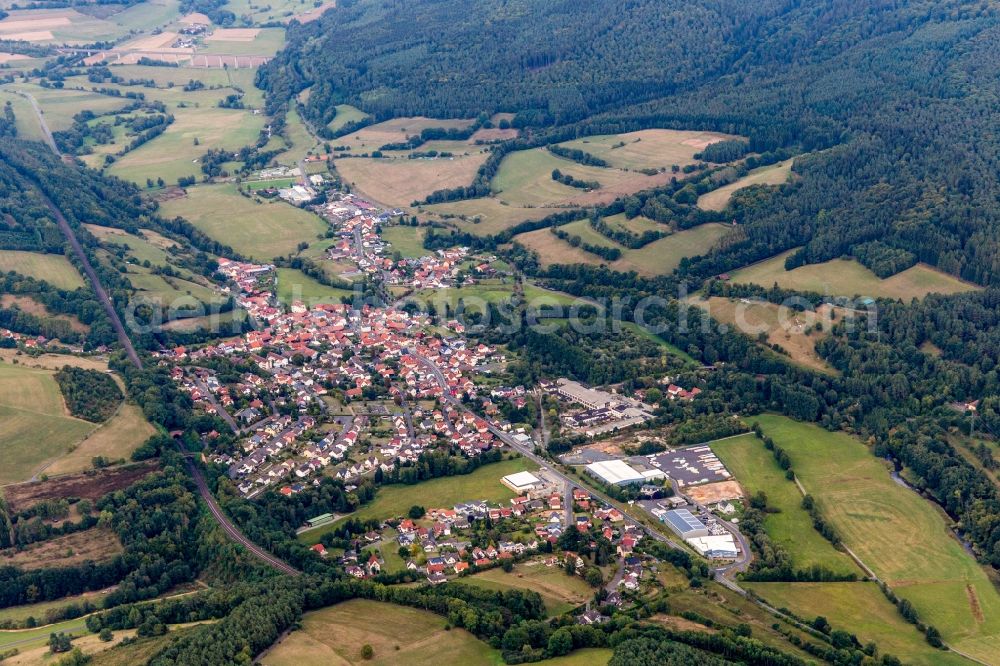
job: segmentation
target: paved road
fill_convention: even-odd
[[[240,428],[234,419],[222,405],[218,401],[215,396],[204,382],[195,375],[193,378],[196,385],[202,392],[206,398],[213,406],[216,410],[217,414],[226,422],[234,433],[239,434]]]

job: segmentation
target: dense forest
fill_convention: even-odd
[[[992,94],[997,76],[997,8],[964,0],[856,3],[773,0],[767,2],[636,0],[629,2],[504,0],[452,0],[430,3],[356,0],[290,31],[290,46],[259,74],[272,111],[287,103],[298,90],[313,86],[304,113],[320,127],[330,121],[336,104],[351,102],[380,119],[406,115],[469,117],[500,111],[518,113],[513,124],[543,136],[554,131],[582,135],[661,127],[711,129],[748,136],[748,144],[728,144],[709,151],[706,160],[783,147],[822,151],[796,161],[797,185],[780,194],[749,190],[733,206],[747,236],[691,266],[692,275],[705,277],[799,246],[790,266],[830,259],[877,240],[885,247],[858,256],[880,276],[903,267],[914,258],[978,283],[1000,283],[1000,227],[995,204],[1000,188],[996,173],[1000,145],[991,130]]]

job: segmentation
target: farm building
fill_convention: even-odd
[[[691,539],[699,537],[706,537],[710,534],[709,530],[702,521],[693,515],[689,510],[681,508],[663,513],[661,519],[665,523],[679,536],[684,539]]]
[[[626,463],[620,460],[611,460],[592,463],[586,466],[587,473],[607,484],[619,486],[644,483],[648,480],[644,475],[636,470]]]
[[[523,494],[537,489],[543,485],[542,481],[530,472],[522,471],[502,477],[501,483],[513,491],[519,494]]]

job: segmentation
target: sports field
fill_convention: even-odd
[[[604,160],[614,167],[625,169],[668,168],[675,165],[681,166],[695,162],[694,154],[701,152],[706,146],[714,142],[739,137],[712,132],[659,129],[651,129],[621,134],[592,136],[560,144],[562,146],[581,150]]]
[[[0,250],[0,272],[15,271],[24,275],[44,280],[59,288],[71,290],[84,286],[84,281],[76,269],[65,256],[61,255],[9,250]]]
[[[296,269],[281,268],[277,269],[277,296],[279,301],[289,305],[295,301],[301,301],[309,306],[322,303],[340,303],[342,298],[352,296],[353,292],[347,289],[326,286]]]
[[[955,654],[931,648],[914,626],[907,623],[874,583],[868,582],[848,583],[748,583],[744,584],[774,606],[788,609],[809,621],[820,615],[827,618],[833,628],[855,633],[862,644],[872,641],[878,644],[880,654],[891,654],[906,663],[921,666],[944,666],[974,663]]]
[[[653,242],[640,249],[632,250],[623,247],[592,230],[587,222],[583,221],[560,227],[565,230],[576,229],[582,237],[585,232],[594,244],[610,247],[619,247],[622,251],[622,257],[614,262],[608,262],[596,255],[574,247],[554,234],[547,228],[518,235],[515,240],[536,251],[543,266],[578,263],[595,265],[606,264],[616,271],[635,271],[642,275],[656,275],[669,273],[676,269],[682,259],[707,253],[728,230],[720,224],[704,224],[694,228],[677,232]]]
[[[741,179],[700,196],[697,202],[698,207],[705,210],[721,211],[725,209],[734,193],[739,190],[754,185],[779,185],[786,182],[791,175],[792,159],[753,170]]]
[[[979,565],[948,532],[941,516],[933,506],[914,492],[894,482],[883,463],[852,437],[775,415],[756,416],[765,433],[788,453],[797,476],[807,491],[814,496],[823,514],[839,532],[845,544],[901,597],[913,603],[923,621],[938,628],[946,642],[965,652],[982,659],[995,662],[998,655],[995,648],[1000,638],[1000,594]]]
[[[335,168],[345,182],[364,194],[383,204],[393,206],[408,206],[415,201],[423,199],[436,190],[466,186],[471,184],[479,167],[486,159],[486,153],[477,152],[469,155],[456,156],[451,158],[418,159],[396,158],[389,159],[359,158],[345,158],[334,161]]]
[[[517,472],[537,469],[537,465],[526,459],[519,457],[481,467],[470,474],[432,479],[415,485],[391,485],[380,487],[374,500],[350,515],[360,520],[372,518],[383,519],[405,515],[411,506],[418,503],[428,509],[450,507],[459,502],[477,500],[506,503],[517,495],[500,482],[501,477]],[[332,524],[303,533],[299,540],[310,545],[318,542],[321,536],[332,528]]]
[[[218,241],[231,245],[238,252],[263,260],[293,253],[300,242],[310,242],[326,230],[326,224],[316,216],[280,201],[257,203],[252,199],[240,195],[233,184],[202,185],[188,189],[186,197],[164,201],[161,205],[161,213],[166,216],[181,216]]]
[[[955,294],[979,288],[925,264],[918,264],[884,280],[879,278],[873,272],[852,259],[836,259],[821,263],[802,266],[789,271],[785,271],[785,259],[795,250],[791,250],[767,260],[746,267],[731,273],[731,281],[735,283],[753,283],[768,287],[777,283],[779,287],[801,291],[809,291],[832,295],[898,298],[907,301],[913,298],[921,298],[930,293]]]
[[[144,186],[148,179],[162,178],[169,184],[176,184],[180,177],[194,176],[200,180],[202,174],[200,160],[209,148],[235,151],[255,142],[266,121],[264,115],[254,115],[245,110],[223,109],[210,106],[169,109],[175,118],[174,122],[159,136],[121,157],[108,169],[109,173]]]
[[[854,573],[860,577],[863,573],[846,554],[839,552],[813,528],[811,518],[801,506],[802,496],[792,481],[787,480],[775,461],[771,452],[764,448],[763,442],[752,433],[714,443],[712,449],[735,476],[748,495],[761,491],[766,493],[769,505],[779,511],[767,514],[765,525],[768,534],[775,543],[784,547],[791,557],[793,566],[797,569],[805,569],[815,565],[840,574]]]
[[[580,576],[568,576],[561,565],[546,566],[542,560],[532,560],[517,564],[512,572],[506,573],[499,567],[459,579],[461,583],[492,590],[523,589],[538,592],[542,597],[549,615],[560,615],[568,612],[592,599],[594,591]]]
[[[669,182],[670,173],[662,173],[652,176],[616,168],[606,168],[587,166],[557,156],[542,147],[510,153],[505,157],[491,185],[494,198],[511,205],[545,207],[577,205],[582,206],[609,202],[620,196],[655,187]],[[552,173],[555,169],[582,181],[596,181],[601,187],[595,190],[587,191],[552,180]]]
[[[827,333],[811,330],[816,321],[824,322],[828,319],[830,310],[826,305],[813,312],[799,312],[768,302],[749,302],[721,297],[710,297],[707,302],[699,297],[691,297],[689,302],[709,312],[714,319],[735,328],[755,339],[759,333],[765,333],[768,345],[779,344],[788,354],[787,358],[797,364],[819,372],[830,373],[836,372],[817,354],[816,345]]]

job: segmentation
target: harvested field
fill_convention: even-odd
[[[335,160],[335,168],[342,178],[354,188],[381,203],[392,206],[408,206],[413,202],[424,198],[436,190],[463,186],[471,184],[478,169],[488,156],[484,152],[451,158],[389,160],[385,159],[353,158]]]
[[[791,170],[794,159],[790,159],[783,162],[753,170],[741,179],[700,196],[697,202],[698,207],[705,210],[720,211],[725,209],[734,193],[739,190],[754,185],[779,185],[788,181],[791,176]]]
[[[669,169],[673,165],[683,166],[695,162],[694,155],[712,143],[739,137],[711,132],[657,129],[651,129],[623,134],[591,136],[560,144],[566,147],[582,150],[606,161],[613,167],[625,169],[664,168]]]
[[[684,488],[684,493],[696,503],[706,505],[726,501],[739,499],[744,496],[742,489],[738,483],[734,481],[724,481],[720,482],[712,483],[696,486],[689,486]]]
[[[801,266],[790,271],[785,270],[785,259],[795,250],[789,250],[770,259],[746,267],[731,273],[731,280],[735,283],[754,283],[768,288],[775,284],[786,289],[844,296],[867,296],[904,299],[921,298],[930,293],[952,294],[981,289],[926,264],[918,264],[886,279],[881,279],[868,269],[852,259],[836,259],[821,263]]]
[[[4,39],[15,41],[40,42],[47,41],[52,41],[54,37],[51,31],[25,31],[27,32],[7,33],[1,33]]]
[[[110,558],[123,551],[116,535],[108,529],[97,527],[25,546],[21,551],[10,549],[0,552],[0,566],[15,566],[27,571],[53,567],[63,567],[90,561],[99,562]]]
[[[108,370],[107,360],[103,358],[76,356],[64,354],[45,353],[35,356],[18,355],[17,350],[9,349],[0,349],[0,360],[10,363],[17,358],[17,365],[21,368],[29,368],[55,370],[61,369],[65,365],[71,365],[77,367],[105,372]]]
[[[206,37],[206,41],[241,42],[250,42],[257,38],[260,33],[260,29],[221,28],[212,31],[212,34]]]
[[[96,500],[109,492],[127,487],[157,469],[157,464],[154,460],[130,465],[67,475],[42,481],[9,485],[3,488],[4,496],[15,511],[25,510],[44,500],[68,497],[76,497]]]
[[[836,316],[838,320],[846,314],[843,310],[835,311],[828,306],[822,306],[815,311],[800,312],[772,303],[713,297],[706,301],[698,297],[692,297],[689,302],[707,311],[718,321],[733,327],[755,339],[761,333],[765,333],[768,345],[778,345],[787,352],[788,358],[801,366],[826,373],[836,372],[817,354],[816,345],[826,334],[822,331],[812,330],[815,324],[820,323],[824,330],[829,330]]]
[[[129,459],[132,452],[157,431],[146,419],[141,409],[134,404],[124,403],[113,417],[99,427],[74,446],[71,452],[55,461],[45,470],[47,475],[54,475],[81,472],[93,468],[93,458],[100,456],[110,460]]]
[[[469,140],[473,143],[480,141],[498,141],[514,139],[519,135],[519,130],[512,128],[505,129],[494,128],[490,129],[481,129],[476,131]]]
[[[16,61],[21,60],[25,60],[30,59],[29,57],[21,54],[8,53],[4,52],[0,52],[0,64],[5,64]]]
[[[179,35],[175,32],[165,32],[155,35],[143,36],[127,42],[118,47],[118,50],[127,51],[143,51],[165,49],[171,45],[176,40]]]
[[[178,22],[188,25],[211,25],[211,20],[204,14],[195,12],[186,15],[180,18]]]

